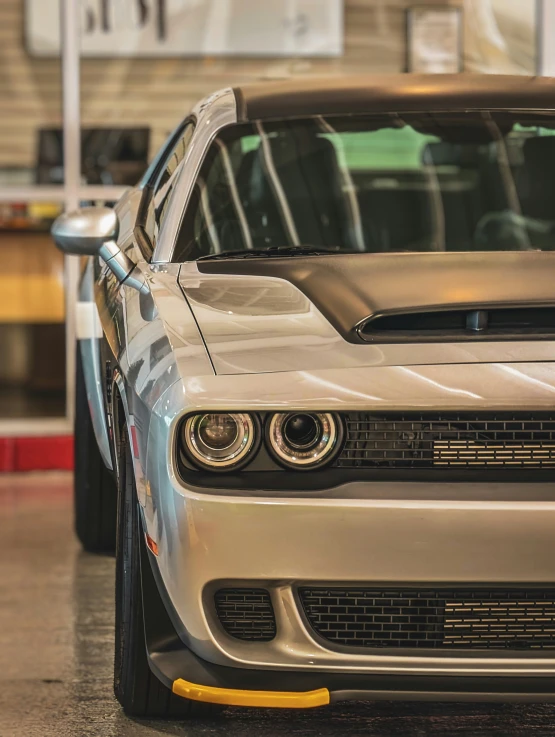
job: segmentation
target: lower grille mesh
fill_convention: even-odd
[[[420,590],[416,589],[324,588],[302,588],[299,592],[303,608],[311,625],[320,636],[337,645],[368,648],[407,648],[512,649],[518,650],[555,648],[555,589],[451,589]]]
[[[230,635],[240,640],[257,641],[270,641],[276,636],[276,625],[274,612],[268,591],[260,589],[234,588],[232,589],[219,589],[215,595],[215,601],[216,613],[225,631]]]
[[[555,464],[555,415],[543,412],[529,413],[498,413],[494,415],[479,413],[389,413],[382,415],[364,412],[349,412],[344,415],[347,430],[345,444],[335,465],[350,468],[481,468],[553,468]]]

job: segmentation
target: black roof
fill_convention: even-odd
[[[356,113],[456,110],[473,109],[524,109],[535,110],[555,109],[555,78],[516,76],[463,74],[449,75],[421,75],[407,74],[298,78],[285,81],[258,83],[235,88],[239,121],[261,119]]]

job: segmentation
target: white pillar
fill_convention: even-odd
[[[80,23],[79,0],[61,0],[61,51],[62,73],[64,175],[64,194],[66,210],[76,209],[79,204],[79,190],[81,175],[80,91]],[[65,256],[66,350],[66,414],[70,422],[74,420],[75,354],[75,319],[80,263],[79,258],[72,256]]]

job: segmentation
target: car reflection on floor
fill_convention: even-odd
[[[510,737],[555,734],[555,705],[405,703],[343,704],[307,712],[229,709],[215,722],[188,723],[128,720],[115,700],[112,691],[114,558],[88,555],[80,551],[72,533],[71,475],[54,473],[0,477],[0,697],[0,735],[8,737],[69,737],[145,735],[231,735],[239,737],[327,737],[331,735],[377,737],[396,735],[468,736],[495,735]]]

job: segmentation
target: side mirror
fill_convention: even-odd
[[[51,233],[57,247],[66,254],[81,256],[100,256],[119,281],[145,294],[150,293],[143,276],[140,271],[129,257],[121,251],[117,243],[117,239],[119,232],[119,223],[117,215],[113,209],[104,207],[85,207],[72,212],[62,214],[55,221],[51,229]]]
[[[119,224],[116,212],[112,208],[102,207],[86,207],[78,210],[60,215],[54,222],[51,232],[57,247],[66,254],[82,256],[87,255],[97,255],[102,247],[109,242],[118,240]]]

